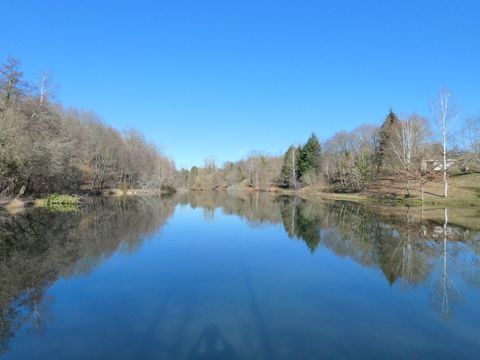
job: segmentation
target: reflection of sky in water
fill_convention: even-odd
[[[75,226],[82,231],[69,233],[77,242],[70,251],[80,253],[70,272],[52,274],[52,283],[36,302],[26,294],[28,306],[17,299],[14,307],[29,317],[9,340],[5,359],[322,359],[353,358],[357,359],[476,358],[480,349],[478,338],[480,310],[478,247],[471,234],[464,242],[448,242],[445,254],[442,239],[417,234],[434,234],[436,225],[399,222],[386,223],[376,215],[366,215],[362,208],[350,205],[312,204],[297,200],[272,201],[268,197],[228,200],[216,199],[194,199],[196,210],[187,205],[177,206],[172,218],[175,200],[165,200],[162,210],[156,205],[130,205],[131,212],[115,208],[108,212],[98,207],[96,219],[83,218],[66,226]],[[121,229],[111,238],[106,234],[116,228]],[[95,245],[98,253],[87,251]],[[159,224],[167,224],[156,230],[154,224]],[[76,271],[80,276],[68,276]]]

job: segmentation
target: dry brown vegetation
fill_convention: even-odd
[[[0,67],[0,197],[24,196],[62,192],[74,193],[83,190],[91,191],[104,188],[141,189],[164,189],[173,186],[175,178],[175,168],[173,162],[165,157],[154,144],[148,142],[141,133],[134,130],[120,132],[107,125],[95,113],[65,108],[53,101],[53,94],[49,92],[48,78],[42,77],[40,84],[31,83],[25,80],[17,59],[9,58]]]

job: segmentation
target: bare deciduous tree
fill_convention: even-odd
[[[431,104],[431,109],[433,120],[438,126],[442,143],[443,172],[444,192],[444,198],[448,197],[448,163],[447,159],[448,143],[448,137],[452,126],[459,116],[459,112],[452,98],[452,93],[447,90],[442,90],[436,100]]]
[[[424,146],[424,142],[427,134],[427,122],[426,120],[415,115],[411,115],[404,119],[399,121],[399,123],[394,130],[395,138],[392,142],[392,148],[403,169],[405,176],[405,187],[409,197],[411,194],[411,188],[410,184],[414,170],[414,165],[418,164],[419,156]]]
[[[294,146],[290,146],[286,153],[284,157],[282,170],[281,171],[281,180],[285,185],[294,189],[298,189],[298,163],[297,165],[298,157],[298,149]]]
[[[54,96],[58,86],[53,82],[51,73],[47,71],[43,71],[39,77],[38,84],[38,100],[40,105],[43,105],[50,100]]]
[[[23,79],[23,73],[20,69],[20,61],[12,57],[8,57],[2,67],[0,67],[0,93],[5,107],[9,106],[24,94],[26,83]]]

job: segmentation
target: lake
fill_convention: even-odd
[[[267,194],[235,195],[205,192],[178,194],[166,197],[94,198],[76,211],[50,211],[46,209],[33,209],[22,215],[3,215],[0,224],[0,359],[309,359],[478,359],[480,355],[480,233],[474,224],[480,214],[474,210],[457,225],[452,221],[458,218],[456,209],[378,208],[345,202],[309,201],[296,197],[275,197]]]

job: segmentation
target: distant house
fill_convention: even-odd
[[[444,167],[443,160],[436,160],[431,159],[427,160],[422,160],[421,169],[423,173],[430,172],[438,172],[443,171]],[[457,160],[453,159],[447,159],[447,170],[453,166],[457,164]]]

